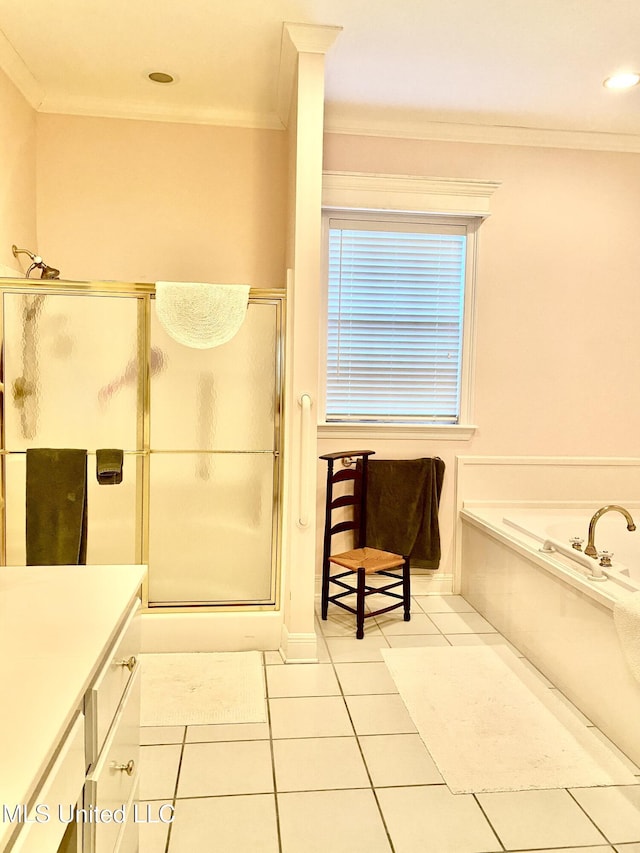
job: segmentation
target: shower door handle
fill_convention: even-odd
[[[303,393],[298,400],[302,410],[301,415],[300,473],[299,514],[298,525],[304,529],[309,526],[310,480],[310,453],[311,407],[312,403],[311,396],[307,393]]]

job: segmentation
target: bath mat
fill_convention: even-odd
[[[189,725],[266,722],[267,718],[266,695],[261,653],[257,651],[245,652],[142,654],[141,659],[142,692],[141,701],[141,726]]]
[[[602,741],[509,650],[496,647],[461,646],[382,649],[385,661],[421,737],[449,788],[455,793],[488,792],[630,784],[638,783],[636,777]]]

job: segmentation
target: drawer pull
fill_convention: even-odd
[[[130,760],[125,764],[115,764],[113,769],[119,771],[126,772],[129,777],[134,773],[135,764],[134,760]]]
[[[131,673],[136,665],[137,661],[135,656],[132,656],[127,659],[120,660],[115,662],[116,664],[127,668]]]

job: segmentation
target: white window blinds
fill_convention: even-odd
[[[329,219],[328,331],[326,417],[329,422],[457,423],[459,419],[464,302],[466,231],[465,225],[413,225],[401,223],[338,220]]]

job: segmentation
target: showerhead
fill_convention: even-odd
[[[54,280],[59,279],[60,274],[59,270],[49,266],[43,263],[41,267],[42,268],[41,279]]]
[[[51,280],[59,279],[60,273],[58,269],[51,267],[44,263],[43,259],[29,250],[24,249],[20,249],[14,244],[12,247],[12,252],[15,258],[22,253],[28,255],[32,262],[25,274],[26,279],[30,277],[30,273],[35,269],[39,269],[41,273],[40,279]]]

